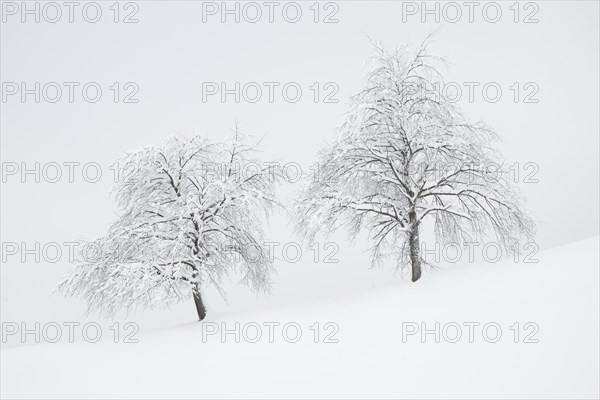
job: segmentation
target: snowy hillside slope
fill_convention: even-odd
[[[515,263],[506,260],[493,264],[471,264],[426,274],[416,285],[406,280],[358,294],[310,303],[282,306],[258,312],[213,313],[202,323],[196,322],[139,334],[137,343],[117,343],[105,338],[97,343],[84,342],[30,345],[1,350],[1,394],[3,398],[121,398],[308,397],[383,398],[387,397],[466,398],[599,398],[599,237],[593,238],[540,252],[536,264]],[[226,328],[233,331],[240,322],[239,344],[232,332],[223,338],[213,330]],[[291,323],[286,336],[281,329],[285,323]],[[423,338],[420,334],[423,327],[432,331]],[[435,332],[436,321],[440,324],[437,344]],[[298,327],[303,331],[295,344],[296,331]]]

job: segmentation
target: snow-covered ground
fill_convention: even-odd
[[[210,313],[204,323],[194,322],[137,334],[138,343],[124,343],[123,329],[118,344],[112,341],[112,332],[95,344],[80,340],[73,343],[37,344],[4,349],[1,353],[2,398],[120,398],[307,397],[512,398],[599,398],[599,237],[594,237],[576,243],[543,251],[538,254],[539,263],[516,263],[506,260],[493,264],[463,264],[425,274],[422,280],[414,284],[405,279],[369,290],[305,302],[283,304],[253,312]],[[239,340],[236,344],[236,323],[240,323]],[[436,322],[440,323],[438,344],[435,332]],[[311,288],[306,286],[306,297],[311,298]],[[222,329],[231,330],[222,340]],[[298,327],[302,333],[294,344]],[[422,328],[431,332],[421,337]],[[458,327],[463,335],[457,338]]]

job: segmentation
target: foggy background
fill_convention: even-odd
[[[100,2],[103,14],[99,23],[88,23],[81,18],[81,7],[75,10],[75,22],[69,23],[65,14],[58,23],[20,21],[20,15],[4,15],[1,27],[1,81],[32,84],[39,82],[80,82],[73,104],[68,101],[65,87],[58,103],[35,102],[30,94],[23,103],[18,95],[3,97],[1,107],[1,161],[20,164],[78,162],[72,183],[68,182],[65,166],[59,183],[35,182],[31,174],[21,183],[21,173],[3,178],[1,194],[1,242],[56,243],[93,239],[104,234],[118,211],[110,194],[113,179],[111,164],[126,152],[147,145],[162,145],[170,135],[200,133],[216,141],[229,135],[236,119],[245,131],[262,137],[263,159],[301,165],[308,172],[318,150],[329,141],[347,109],[349,96],[361,89],[367,59],[374,53],[370,40],[381,41],[387,48],[408,45],[413,49],[430,33],[441,26],[429,50],[450,60],[446,80],[459,83],[478,82],[471,102],[465,85],[459,104],[472,120],[483,119],[503,137],[499,145],[509,165],[519,163],[519,185],[539,225],[537,241],[542,249],[566,244],[598,234],[599,31],[597,2],[537,2],[539,10],[520,8],[517,23],[510,2],[501,2],[502,16],[496,24],[485,21],[480,6],[474,10],[474,22],[469,22],[466,7],[458,23],[431,16],[408,15],[402,2],[334,2],[329,9],[321,2],[318,24],[313,21],[312,2],[300,3],[303,14],[298,23],[285,22],[279,6],[270,24],[264,6],[262,20],[252,23],[229,16],[224,24],[219,14],[203,17],[203,2],[183,2],[137,1],[136,23],[113,23],[112,2]],[[31,256],[23,264],[17,254],[1,264],[1,321],[80,320],[84,304],[50,293],[71,265],[64,258],[57,263],[35,262]],[[291,282],[280,299],[314,301],[328,293],[350,292],[396,281],[392,267],[370,271],[366,243],[349,244],[341,234],[336,264],[314,264],[308,251],[299,264],[276,262],[277,282]],[[203,102],[203,82],[224,82],[233,89],[235,82],[279,82],[272,104],[264,87],[262,99],[255,103],[216,95]],[[207,299],[208,306],[225,312],[274,303],[231,285],[228,307],[211,291]],[[192,300],[176,312],[146,312],[135,316],[149,327],[194,320]],[[272,220],[266,236],[274,241],[297,240],[283,211]],[[118,81],[121,96],[131,92],[122,87],[130,81],[139,87],[135,103],[114,102],[110,86]],[[88,103],[81,97],[81,85],[96,81],[104,90],[98,103]],[[298,103],[285,102],[280,87],[289,82],[297,82],[304,91]],[[83,179],[81,165],[92,162],[102,165],[102,178],[94,184]],[[503,94],[495,104],[484,99],[481,88],[490,81],[500,86]],[[323,103],[326,83],[336,84],[338,103]],[[280,190],[283,202],[292,199],[298,185],[286,184]],[[319,83],[321,99],[315,103],[310,86]],[[521,92],[517,103],[510,88],[516,81]],[[323,18],[333,11],[337,23],[322,23]],[[524,98],[532,92],[530,82],[540,89],[525,103]],[[533,10],[537,23],[522,22]],[[120,9],[120,20],[132,10]],[[528,175],[539,182],[523,182]]]

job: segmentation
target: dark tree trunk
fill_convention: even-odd
[[[420,278],[422,273],[420,252],[419,231],[416,214],[414,211],[409,212],[409,216],[411,227],[411,231],[409,235],[409,247],[412,270],[412,282],[416,281]]]
[[[200,286],[199,284],[196,284],[193,290],[193,295],[196,308],[199,320],[201,321],[205,318],[206,314],[206,309],[203,303],[201,295]]]

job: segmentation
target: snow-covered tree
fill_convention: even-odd
[[[509,252],[519,251],[518,241],[522,238],[531,239],[535,229],[535,222],[524,210],[518,192],[502,162],[500,154],[492,147],[497,135],[484,124],[469,122],[458,107],[439,94],[444,81],[441,71],[445,61],[428,53],[427,39],[415,53],[403,48],[388,52],[378,45],[363,90],[352,98],[351,107],[332,144],[320,152],[318,177],[307,184],[298,201],[296,215],[300,234],[312,241],[319,231],[330,232],[342,227],[347,228],[352,238],[365,228],[373,242],[373,265],[379,265],[385,257],[394,257],[398,268],[412,267],[412,282],[420,279],[423,261],[420,252],[419,232],[425,221],[430,221],[439,243],[479,240],[487,234],[493,234],[501,246]]]
[[[213,285],[224,295],[221,286],[222,278],[230,272],[241,274],[243,283],[258,291],[268,291],[270,287],[269,273],[271,269],[270,257],[265,254],[262,223],[270,214],[275,204],[274,187],[279,178],[276,172],[261,167],[261,163],[252,158],[256,148],[235,126],[234,135],[228,143],[213,143],[200,136],[189,138],[173,137],[162,147],[147,147],[128,155],[118,163],[125,178],[116,183],[115,192],[121,213],[105,237],[98,240],[100,250],[93,259],[84,259],[58,287],[66,295],[83,297],[87,302],[89,311],[97,311],[104,316],[113,316],[120,308],[129,311],[138,307],[151,308],[161,305],[169,305],[193,296],[200,321],[207,315],[200,289],[205,285]]]

